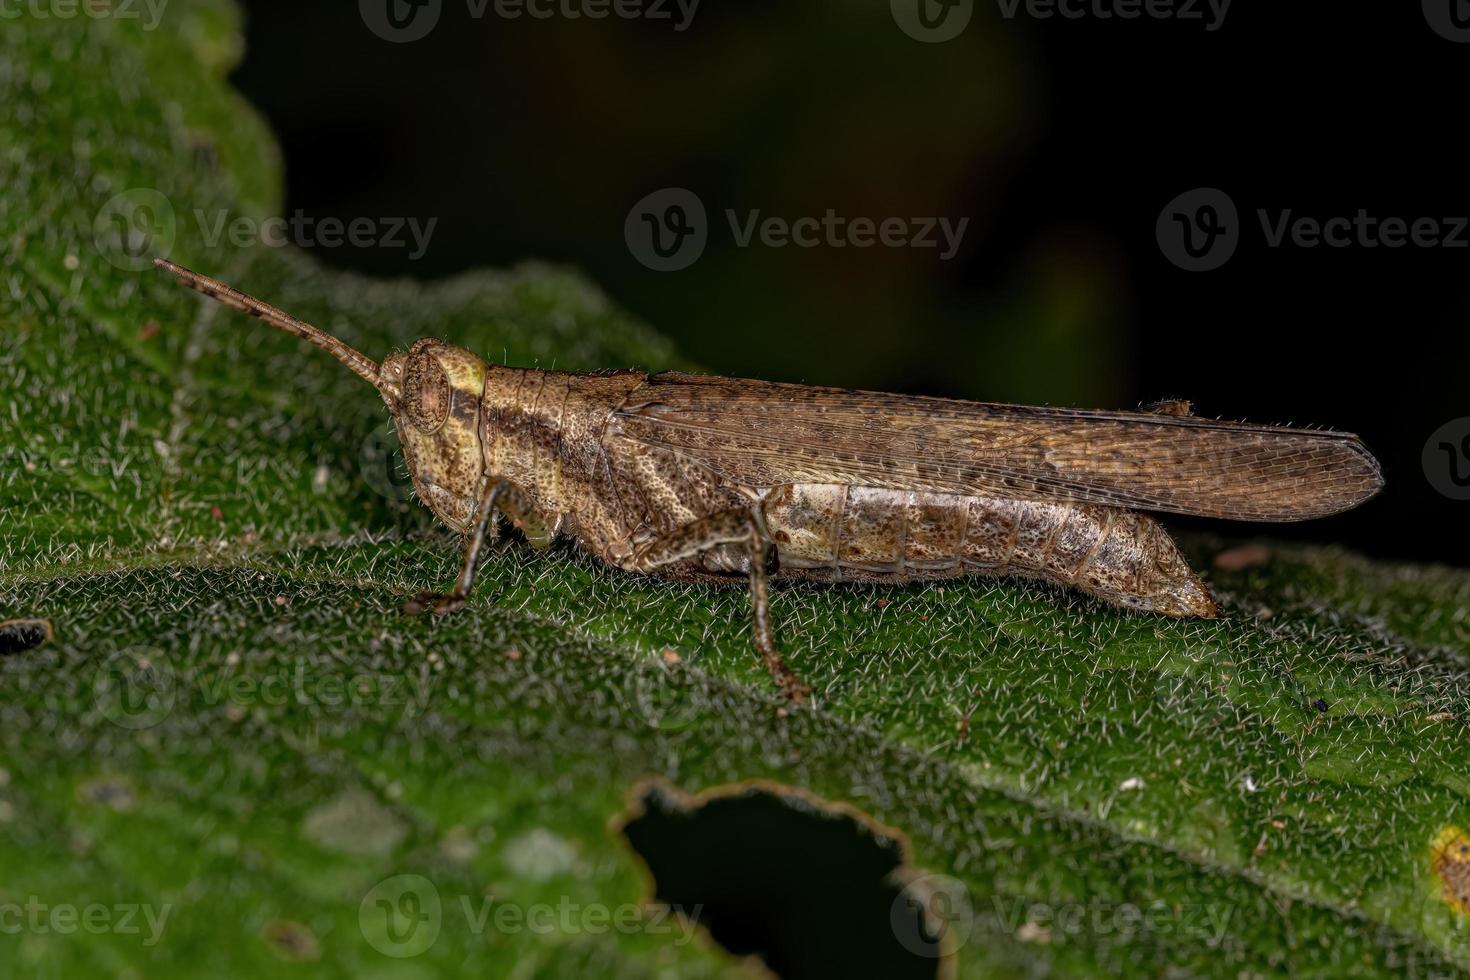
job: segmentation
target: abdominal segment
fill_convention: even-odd
[[[910,581],[976,574],[1026,576],[1074,588],[1120,606],[1181,617],[1218,615],[1214,601],[1160,524],[1140,513],[1112,507],[826,484],[796,484],[772,489],[763,506],[767,528],[778,549],[780,575],[834,581]]]

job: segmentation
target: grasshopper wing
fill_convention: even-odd
[[[672,451],[739,485],[757,487],[796,483],[839,483],[895,489],[1104,504],[1134,509],[1253,521],[1290,521],[1321,517],[1350,509],[1374,495],[1383,484],[1378,463],[1356,436],[1347,433],[1240,424],[1165,413],[1116,412],[1016,406],[713,377],[668,372],[650,376],[611,417],[608,434]]]

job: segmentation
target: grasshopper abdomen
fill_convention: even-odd
[[[972,575],[1028,577],[1079,590],[1120,606],[1175,616],[1213,617],[1217,612],[1214,602],[1160,524],[1143,515],[1120,508],[829,484],[799,484],[772,489],[763,504],[765,520],[779,551],[781,574],[825,581],[907,582]]]

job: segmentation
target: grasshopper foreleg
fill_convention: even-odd
[[[635,554],[631,565],[638,571],[649,572],[663,566],[690,559],[721,545],[743,543],[748,546],[753,642],[764,664],[789,701],[800,704],[811,691],[789,668],[774,642],[769,609],[768,566],[774,562],[775,548],[765,530],[763,521],[757,511],[727,510],[694,521],[646,544]]]
[[[404,612],[414,616],[428,610],[437,615],[453,612],[463,606],[474,586],[480,554],[497,513],[503,513],[522,531],[533,545],[543,546],[549,543],[550,536],[537,516],[525,491],[508,480],[496,480],[486,485],[477,509],[473,528],[468,538],[462,566],[453,590],[449,593],[421,592],[405,603]]]

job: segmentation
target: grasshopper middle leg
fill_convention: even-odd
[[[405,603],[404,611],[413,616],[428,610],[439,616],[463,607],[474,585],[479,557],[496,514],[503,513],[526,534],[528,541],[542,547],[550,542],[550,536],[537,517],[524,490],[510,481],[498,480],[487,484],[478,505],[474,526],[469,536],[461,570],[452,591],[448,593],[421,592]]]
[[[764,664],[789,701],[800,704],[811,691],[789,668],[774,642],[769,609],[768,566],[774,557],[774,545],[765,531],[761,517],[757,512],[733,509],[715,513],[694,521],[641,547],[631,560],[634,569],[644,572],[692,558],[721,545],[744,543],[748,548],[753,640]]]

